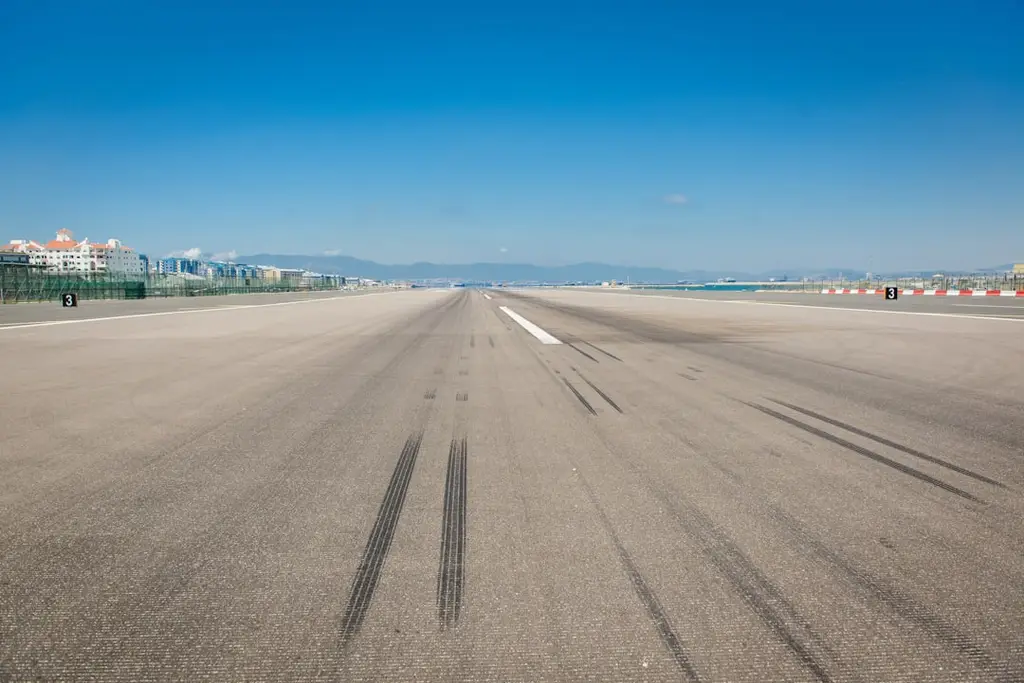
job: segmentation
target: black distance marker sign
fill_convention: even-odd
[[[898,287],[885,287],[885,300],[897,300],[898,296]]]
[[[78,307],[78,298],[76,293],[65,293],[61,295],[62,307],[66,308],[71,307]]]

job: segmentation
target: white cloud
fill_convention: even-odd
[[[214,254],[211,258],[211,260],[218,261],[235,261],[238,257],[238,252],[235,250],[228,250],[230,251]]]
[[[680,205],[688,203],[687,197],[682,194],[676,193],[674,194],[670,194],[664,197],[664,202],[668,204]]]
[[[507,253],[508,249],[506,247],[502,247],[498,250],[502,253]]]
[[[190,249],[174,251],[170,252],[167,256],[169,258],[175,258],[198,259],[202,257],[202,249],[195,247]]]
[[[323,253],[324,256],[337,256],[341,255],[341,250],[339,249],[333,249],[329,250],[325,250]]]

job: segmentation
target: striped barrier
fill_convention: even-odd
[[[955,296],[1024,297],[1024,291],[1002,290],[946,290],[924,289],[900,289],[899,294],[903,296],[913,295],[936,296]],[[822,289],[820,294],[859,294],[884,295],[886,289]]]

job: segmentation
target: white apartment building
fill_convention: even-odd
[[[31,266],[41,267],[54,272],[105,272],[144,276],[144,265],[138,254],[132,248],[124,246],[119,240],[111,239],[105,243],[90,243],[87,239],[80,242],[76,241],[70,230],[62,229],[57,232],[56,238],[43,245],[31,240],[14,240],[0,249],[10,252],[28,253]]]

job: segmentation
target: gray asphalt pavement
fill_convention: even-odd
[[[364,289],[360,290],[337,290],[213,296],[153,298],[142,300],[81,300],[77,307],[63,308],[60,302],[36,302],[0,305],[0,327],[30,323],[91,319],[131,315],[144,315],[163,314],[180,311],[191,311],[244,306],[264,306],[268,304],[362,295],[376,291]]]
[[[993,317],[1024,317],[1024,297],[962,296],[946,296],[902,295],[895,301],[889,301],[880,295],[833,294],[829,295],[813,292],[753,292],[697,291],[650,289],[611,289],[581,288],[574,291],[599,294],[613,294],[625,296],[652,296],[656,298],[674,297],[701,300],[769,303],[805,306],[863,309],[870,310],[953,313],[963,315],[975,315]]]
[[[4,383],[0,422],[0,681],[386,681],[1024,681],[1024,396],[1024,321],[944,315],[927,316],[736,301],[557,290],[400,292],[77,323],[0,328]],[[563,343],[544,343],[500,307],[513,312]]]

